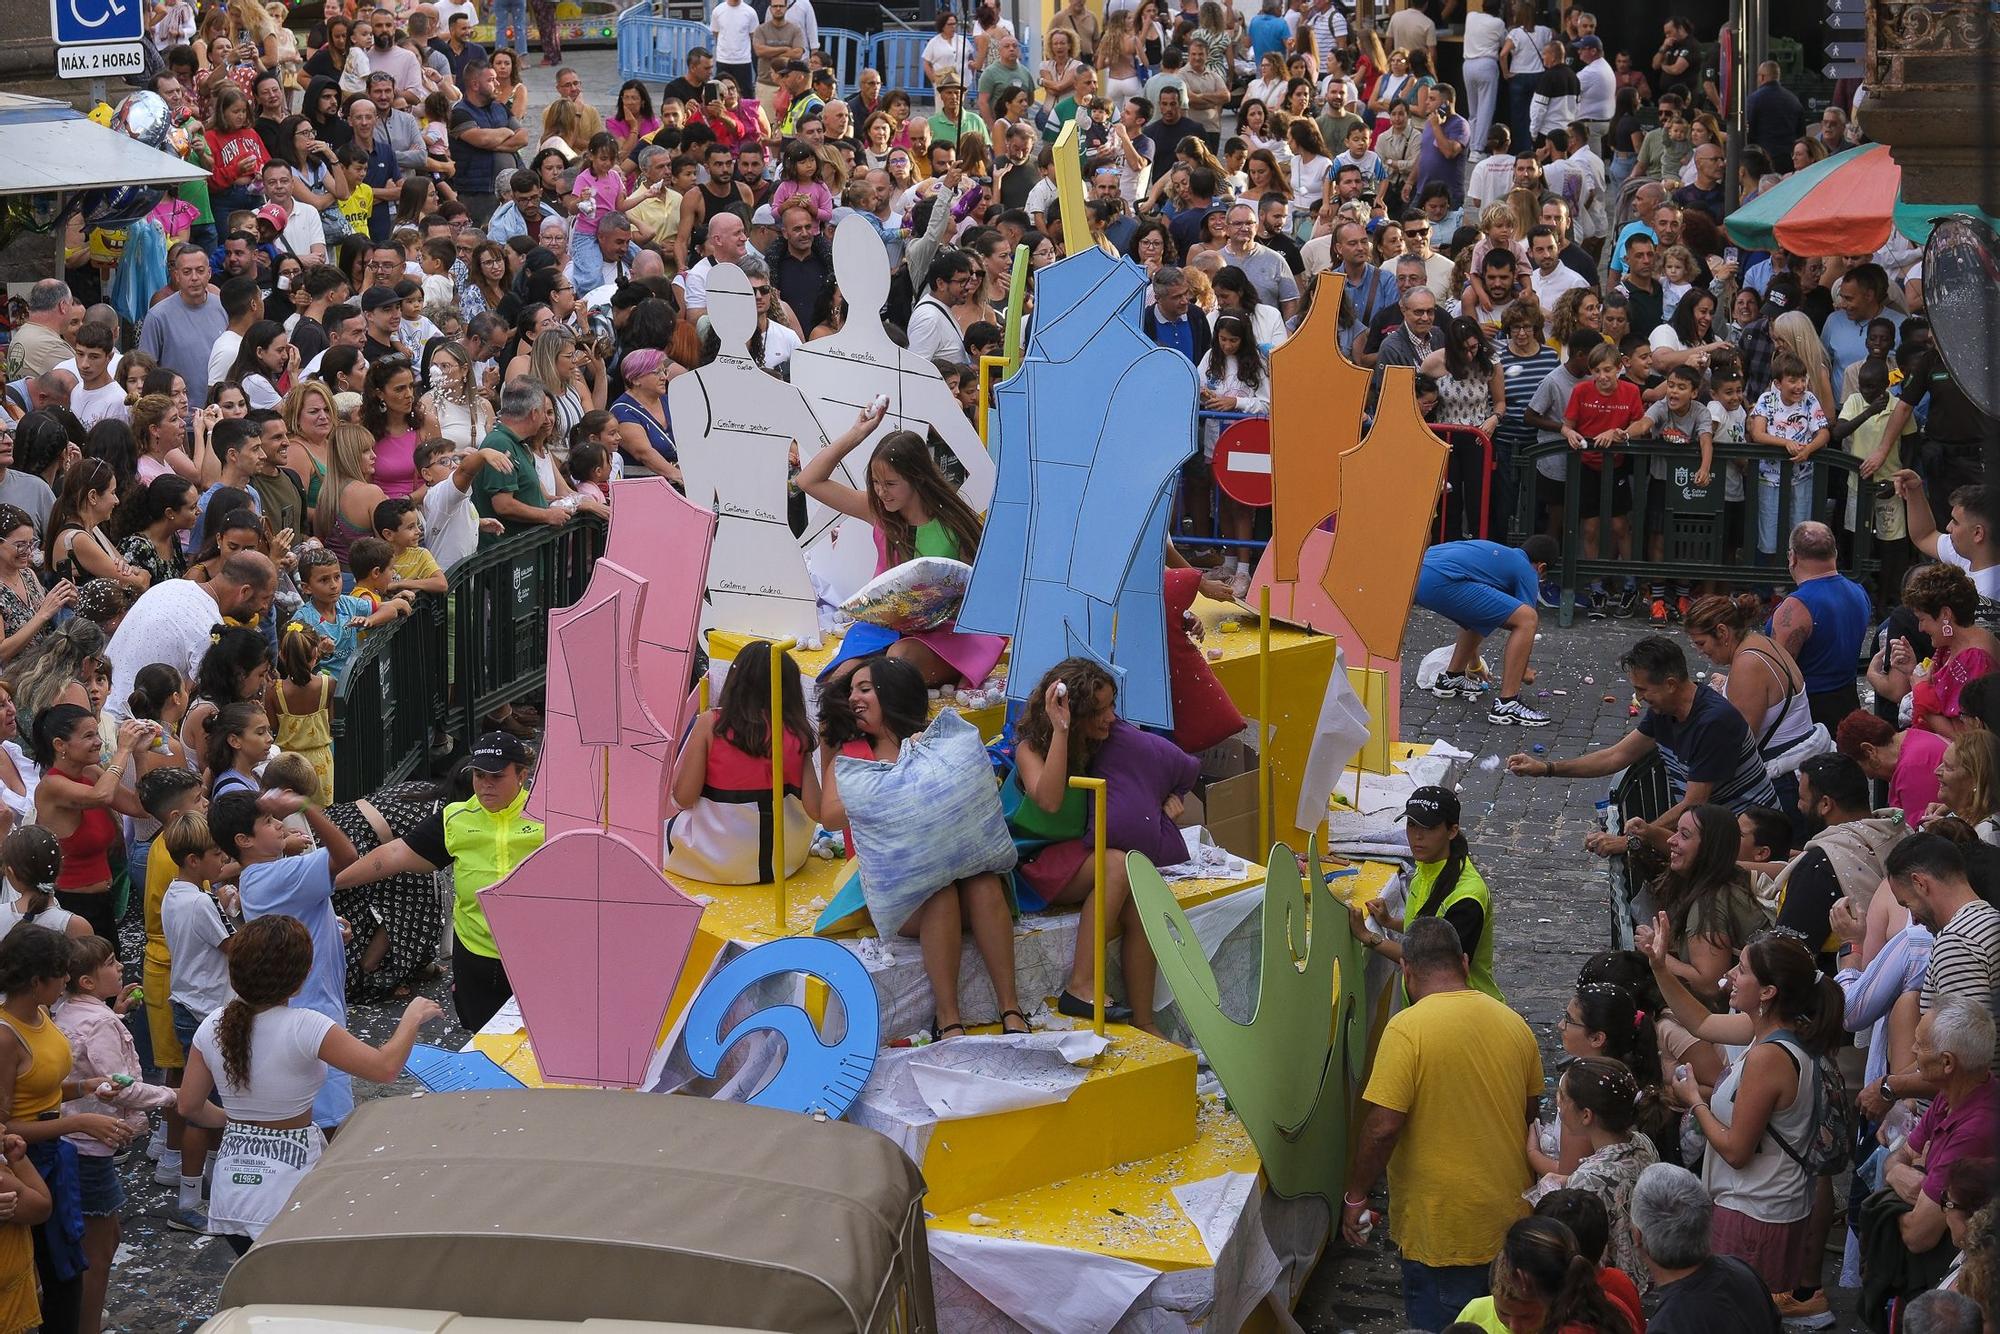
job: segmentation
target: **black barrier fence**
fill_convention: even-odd
[[[1716,443],[1707,485],[1697,485],[1699,458],[1695,448],[1640,440],[1609,453],[1620,467],[1586,467],[1585,454],[1605,457],[1605,451],[1576,451],[1562,441],[1536,443],[1516,455],[1515,505],[1506,525],[1513,545],[1545,527],[1544,512],[1554,513],[1562,558],[1551,574],[1561,589],[1559,621],[1571,625],[1580,594],[1596,579],[1608,587],[1635,578],[1643,588],[1654,581],[1780,588],[1790,585],[1785,562],[1790,531],[1799,523],[1816,518],[1852,535],[1851,554],[1842,560],[1843,571],[1859,579],[1876,571],[1874,532],[1875,502],[1888,479],[1859,477],[1859,457],[1829,448],[1810,456],[1803,479],[1793,482],[1793,464],[1768,446]],[[1629,558],[1618,558],[1611,518],[1623,517],[1629,525]],[[1565,460],[1565,475],[1558,481],[1541,475],[1536,464],[1553,457]],[[1585,517],[1597,517],[1596,555],[1584,554]],[[1740,465],[1742,500],[1727,500],[1731,464]],[[1763,484],[1758,464],[1776,464],[1779,484]],[[1762,553],[1768,535],[1773,552]]]
[[[332,725],[335,759],[335,800],[350,801],[422,771],[436,742],[446,740],[461,750],[469,747],[485,718],[502,707],[539,695],[546,677],[547,613],[578,599],[605,544],[607,526],[593,516],[580,516],[568,524],[510,536],[482,548],[448,572],[449,592],[419,595],[415,615],[367,634],[338,692]],[[603,675],[608,687],[617,665],[606,662]]]

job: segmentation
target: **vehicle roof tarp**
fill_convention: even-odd
[[[81,116],[63,103],[12,97],[0,108],[0,194],[64,192],[128,185],[169,184],[205,179],[208,171]]]
[[[607,1318],[679,1321],[811,1333],[871,1329],[879,1306],[897,1300],[905,1250],[924,1247],[921,1172],[891,1140],[863,1128],[734,1103],[606,1090],[510,1090],[386,1098],[363,1104],[269,1228],[227,1277],[220,1306],[277,1303],[416,1307],[521,1319]],[[913,1257],[928,1309],[928,1253]]]

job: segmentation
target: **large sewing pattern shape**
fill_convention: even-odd
[[[890,431],[909,430],[941,440],[964,473],[961,495],[975,511],[985,511],[993,495],[995,465],[954,395],[930,360],[896,345],[884,328],[879,313],[891,286],[887,251],[871,224],[853,215],[836,227],[832,250],[837,279],[849,311],[843,327],[794,351],[790,364],[790,383],[802,394],[828,438],[841,434],[881,395],[889,398],[888,414],[868,440],[840,462],[836,478],[865,493],[869,489],[867,466],[874,444]],[[809,566],[830,602],[844,601],[876,574],[877,554],[868,522],[840,514],[809,498],[807,524],[801,538]],[[802,464],[822,446],[820,439],[799,440]]]
[[[804,555],[788,523],[788,457],[794,440],[802,448],[821,439],[819,424],[800,391],[762,371],[748,355],[748,342],[757,318],[748,280],[734,264],[719,264],[709,275],[709,316],[722,350],[711,364],[675,378],[668,386],[668,399],[688,499],[715,512],[717,523],[706,580],[713,627],[774,638],[814,639],[820,629]]]
[[[1170,728],[1173,718],[1167,668],[1163,579],[1168,520],[1177,468],[1195,448],[1197,380],[1188,359],[1150,342],[1139,326],[1144,276],[1136,267],[1092,247],[1044,269],[1036,276],[1036,318],[1022,367],[997,389],[998,482],[958,624],[960,629],[1012,636],[1007,694],[1021,702],[1048,669],[1069,656],[1089,656],[1119,682],[1119,713],[1136,722]]]
[[[540,1070],[548,1082],[635,1088],[643,1077],[694,940],[704,909],[666,880],[656,865],[624,838],[587,828],[554,836],[523,860],[505,879],[477,895],[512,981]]]

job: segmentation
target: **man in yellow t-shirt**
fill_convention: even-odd
[[[1544,1083],[1537,1045],[1528,1025],[1506,1005],[1469,987],[1467,962],[1455,928],[1432,916],[1413,923],[1402,945],[1404,982],[1412,1001],[1385,1028],[1365,1092],[1359,1143],[1343,1200],[1342,1231],[1354,1245],[1362,1241],[1359,1224],[1368,1194],[1387,1165],[1391,1235],[1401,1249],[1406,1323],[1422,1330],[1442,1330],[1470,1300],[1488,1293],[1487,1270],[1512,1222],[1529,1212],[1520,1195],[1533,1183],[1525,1152],[1527,1127],[1537,1116]]]

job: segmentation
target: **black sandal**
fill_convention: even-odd
[[[1026,1016],[1017,1009],[1007,1009],[1000,1012],[1001,1030],[1004,1035],[1013,1035],[1030,1034],[1034,1031]],[[1011,1030],[1006,1027],[1006,1021],[1010,1016],[1020,1021],[1023,1025],[1022,1030]]]
[[[942,1040],[944,1036],[953,1030],[957,1030],[957,1036],[965,1036],[966,1032],[963,1022],[940,1027],[934,1023],[931,1029],[931,1038],[933,1042]]]

